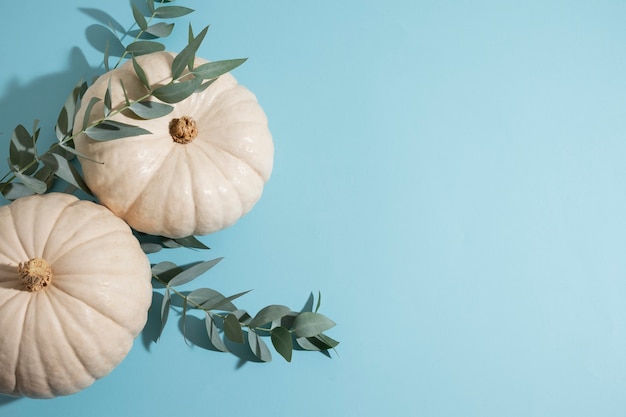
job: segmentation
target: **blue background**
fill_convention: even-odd
[[[167,259],[182,263],[219,256],[227,257],[199,283],[229,294],[254,289],[236,304],[252,312],[273,303],[301,308],[310,292],[322,291],[322,312],[339,324],[327,334],[342,342],[331,360],[319,353],[297,352],[291,364],[274,354],[274,361],[264,365],[184,343],[174,312],[159,343],[151,343],[149,332],[140,336],[126,360],[109,375],[76,395],[50,400],[0,398],[0,415],[166,416],[180,414],[306,416],[626,416],[626,89],[626,3],[619,1],[433,1],[224,1],[188,0],[176,3],[198,10],[180,22],[167,46],[178,51],[185,45],[187,20],[197,29],[212,24],[199,55],[211,60],[250,57],[233,75],[255,92],[268,115],[276,146],[275,171],[257,208],[231,228],[201,239],[213,249],[208,253],[178,250],[151,256],[154,261]],[[40,1],[3,3],[0,30],[0,129],[5,159],[12,127],[38,119],[49,141],[59,109],[75,82],[96,72],[101,62],[102,18],[107,13],[127,29],[133,21],[127,0],[50,2]]]

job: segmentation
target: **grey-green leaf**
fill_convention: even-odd
[[[150,26],[146,30],[146,32],[153,36],[160,38],[166,37],[170,35],[174,27],[174,23],[168,23],[160,22]]]
[[[76,187],[89,195],[92,195],[91,191],[76,168],[64,157],[56,153],[48,153],[42,157],[44,164],[52,169],[55,175],[72,185]]]
[[[217,349],[223,352],[228,352],[228,349],[222,340],[220,336],[219,331],[211,313],[206,311],[205,323],[207,331],[208,336],[212,345]]]
[[[93,109],[94,105],[100,101],[101,101],[101,98],[97,97],[92,97],[87,105],[84,115],[83,124],[82,128],[84,131],[87,127],[90,121],[91,116],[91,112]]]
[[[292,311],[289,307],[282,305],[270,305],[260,310],[257,314],[252,320],[249,324],[250,327],[255,328],[278,319],[290,313]]]
[[[47,184],[44,182],[35,178],[25,175],[18,171],[15,171],[14,174],[25,186],[36,194],[44,194],[47,190]]]
[[[292,330],[297,337],[306,337],[315,336],[335,326],[337,324],[325,316],[321,314],[313,312],[303,312],[298,315],[294,321],[294,324]]]
[[[202,79],[197,77],[189,80],[164,85],[153,90],[152,94],[161,101],[168,103],[177,103],[191,96],[202,83]]]
[[[31,189],[22,184],[14,182],[9,183],[2,183],[1,186],[2,193],[5,198],[9,200],[14,200],[21,197],[28,196],[35,194]]]
[[[184,16],[193,12],[194,10],[186,7],[180,6],[164,6],[156,8],[155,13],[155,17],[160,18],[175,18]]]
[[[28,165],[34,162],[36,158],[35,155],[35,139],[30,134],[24,126],[20,124],[14,130],[12,134],[9,146],[9,158],[10,164],[20,170],[23,170]],[[34,163],[30,168],[22,172],[29,174],[35,171],[36,167]]]
[[[230,311],[234,310],[234,305],[230,302],[250,292],[250,290],[247,291],[241,292],[231,296],[227,297],[222,300],[216,300],[210,303],[205,303],[202,307],[208,310],[219,310]]]
[[[143,119],[155,119],[164,116],[168,114],[173,110],[172,106],[167,104],[154,101],[145,100],[147,101],[134,102],[130,105],[130,109],[134,114]]]
[[[131,3],[131,5],[133,16],[137,24],[140,28],[142,30],[146,30],[147,28],[147,23],[145,18],[140,10],[135,4]]]
[[[236,343],[244,343],[244,337],[242,329],[240,324],[236,316],[231,313],[225,317],[223,326],[224,328],[224,332],[227,338]]]
[[[248,332],[248,342],[251,349],[254,355],[262,361],[267,362],[271,361],[272,357],[269,349],[266,344],[256,332],[250,329]]]
[[[141,135],[150,134],[151,132],[142,128],[111,120],[106,120],[94,126],[87,128],[84,132],[92,139],[98,141],[105,141],[137,136]]]
[[[207,250],[211,249],[203,243],[194,236],[188,236],[181,238],[173,239],[176,243],[182,246],[187,248]]]
[[[135,56],[144,55],[165,50],[165,45],[159,42],[143,40],[144,41],[136,41],[130,44],[126,47],[126,51]]]
[[[194,68],[191,72],[195,75],[204,79],[211,79],[216,78],[236,68],[245,62],[247,60],[244,58],[242,59],[236,59],[217,61],[202,64]]]
[[[171,262],[167,261],[163,261],[153,266],[151,270],[153,275],[157,276],[161,281],[167,282],[175,276],[183,271],[183,269],[177,265]]]
[[[203,274],[216,265],[224,258],[217,258],[208,261],[204,261],[196,264],[186,269],[177,275],[169,281],[169,285],[173,287],[185,284],[190,282],[196,278]]]
[[[186,67],[191,63],[193,63],[195,55],[205,36],[208,30],[208,25],[195,37],[188,44],[179,54],[177,54],[172,63],[172,79],[178,79],[181,75]]]
[[[222,304],[218,305],[222,311],[235,311],[236,307],[231,303],[227,301],[225,296],[219,292],[209,288],[198,288],[187,295],[189,302],[196,305],[208,310],[215,309],[213,308],[207,309],[206,306],[211,307],[212,304],[223,302]]]
[[[271,330],[271,340],[273,345],[276,350],[287,362],[291,362],[293,349],[293,342],[291,333],[286,328],[282,327],[277,327]]]
[[[136,60],[133,55],[133,57],[131,57],[134,70],[136,74],[142,83],[149,89],[150,89],[150,85],[147,79],[145,72],[138,62]]]
[[[169,289],[166,289],[163,300],[162,299],[161,310],[161,327],[159,333],[159,338],[166,324],[169,314],[170,307],[171,303],[171,298]]]

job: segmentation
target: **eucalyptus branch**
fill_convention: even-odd
[[[169,262],[163,262],[152,267],[153,279],[165,288],[161,308],[161,332],[167,321],[172,295],[180,297],[182,305],[183,334],[185,330],[185,322],[188,311],[194,309],[204,312],[207,335],[212,345],[220,351],[227,352],[226,340],[236,343],[245,343],[244,329],[247,330],[247,342],[253,354],[263,362],[271,361],[271,352],[259,333],[269,336],[276,351],[288,361],[291,361],[294,344],[305,350],[327,351],[336,347],[340,343],[323,333],[336,325],[334,322],[318,312],[320,297],[314,311],[311,298],[311,307],[298,313],[283,305],[270,305],[263,308],[253,317],[244,310],[239,309],[231,302],[249,291],[243,292],[227,297],[214,290],[207,288],[199,288],[187,293],[179,291],[176,287],[190,282],[217,264],[221,258],[202,262],[183,269]]]

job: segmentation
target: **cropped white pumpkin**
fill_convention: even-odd
[[[111,119],[143,128],[153,133],[104,142],[95,141],[83,134],[75,139],[76,150],[92,161],[80,158],[86,183],[101,202],[138,231],[175,238],[208,234],[232,225],[256,204],[272,171],[274,147],[266,116],[253,93],[238,83],[232,75],[224,74],[203,91],[195,93],[186,99],[173,105],[174,111],[161,119],[141,120],[126,111],[116,115]],[[100,77],[85,93],[82,102],[88,104],[93,97],[103,99],[110,82],[112,108],[117,109],[125,104],[124,93],[120,85],[121,79],[131,100],[137,100],[149,92],[136,75],[132,62],[128,62]],[[153,87],[167,84],[171,79],[171,65],[175,55],[167,51],[137,57],[137,61],[144,71],[149,84]],[[177,135],[169,123],[174,120],[185,130],[185,121],[194,120],[196,130]],[[101,101],[94,106],[89,116],[89,124],[103,116],[103,105]],[[86,106],[82,106],[75,118],[75,131],[79,131],[84,124]],[[197,57],[195,66],[208,62]]]
[[[7,395],[43,398],[72,394],[92,384],[95,380],[108,374],[128,353],[135,337],[144,328],[151,299],[151,274],[149,262],[127,224],[104,207],[66,194],[52,193],[39,196],[23,197],[6,206],[0,207],[0,392]]]

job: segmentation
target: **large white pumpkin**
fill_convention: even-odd
[[[157,119],[141,120],[128,111],[118,114],[111,119],[151,131],[152,135],[142,135],[104,142],[95,141],[83,134],[75,139],[76,150],[91,160],[80,159],[86,183],[101,202],[138,231],[175,238],[193,235],[205,235],[232,225],[252,208],[261,196],[265,182],[269,179],[272,170],[274,148],[266,117],[254,94],[238,83],[232,75],[224,74],[203,91],[195,93],[186,99],[173,105],[173,112]],[[89,103],[94,97],[103,99],[110,85],[112,109],[119,109],[126,101],[120,82],[124,85],[130,100],[137,100],[149,91],[135,73],[132,62],[128,61],[117,69],[112,70],[99,78],[87,91],[82,99],[83,103]],[[153,88],[167,84],[171,79],[171,66],[175,55],[167,51],[137,57],[137,62],[143,69],[148,82]],[[103,113],[103,100],[93,106],[88,123],[101,118]],[[75,131],[79,131],[84,126],[86,105],[82,105],[76,116]],[[195,66],[208,62],[197,57]]]
[[[44,398],[71,394],[92,384],[95,380],[108,374],[128,353],[134,340],[145,324],[151,300],[151,272],[149,262],[127,224],[104,207],[66,194],[52,193],[39,196],[24,197],[0,208],[0,394]]]

